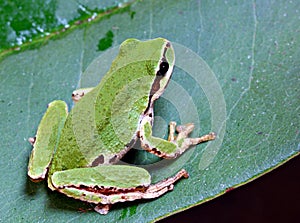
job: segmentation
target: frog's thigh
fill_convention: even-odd
[[[61,130],[65,122],[67,115],[67,104],[63,101],[58,100],[52,102],[48,104],[48,108],[41,121],[38,128],[37,133],[35,138],[30,138],[29,140],[33,145],[33,149],[30,158],[28,168],[28,174],[31,179],[35,181],[43,180],[46,174],[50,163],[52,159],[53,152],[57,144]]]
[[[104,165],[100,166],[87,168],[79,168],[68,170],[55,172],[52,177],[51,180],[54,187],[61,192],[71,197],[92,203],[99,204],[97,203],[108,204],[118,202],[119,191],[125,191],[129,189],[148,187],[151,182],[151,176],[145,169],[133,166],[119,165]],[[115,197],[107,195],[112,193]]]

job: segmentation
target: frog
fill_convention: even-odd
[[[34,182],[46,180],[49,188],[53,191],[57,191],[69,197],[92,204],[95,211],[101,214],[107,214],[114,203],[157,198],[174,189],[174,185],[180,178],[188,178],[189,174],[185,169],[181,169],[174,175],[155,183],[151,183],[151,174],[145,169],[139,166],[119,164],[123,156],[139,141],[143,149],[159,157],[167,159],[175,159],[192,146],[215,139],[216,135],[214,131],[202,136],[194,138],[188,137],[194,128],[194,123],[179,125],[172,120],[169,125],[169,134],[167,139],[153,136],[152,129],[154,118],[154,102],[162,95],[170,80],[175,62],[175,54],[171,42],[164,38],[159,38],[143,41],[131,38],[126,40],[120,45],[119,52],[108,71],[97,86],[75,90],[71,95],[75,103],[70,112],[67,103],[61,100],[56,100],[48,104],[47,109],[39,124],[35,137],[28,139],[33,147],[29,160],[28,169],[28,176]]]

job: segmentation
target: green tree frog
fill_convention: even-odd
[[[139,140],[143,149],[160,157],[171,159],[175,158],[193,145],[214,139],[216,134],[210,133],[198,138],[188,138],[189,133],[193,130],[194,125],[190,123],[176,127],[176,122],[170,122],[168,140],[152,136],[153,112],[154,101],[161,96],[170,79],[175,61],[174,51],[170,42],[162,38],[144,41],[129,39],[121,44],[118,55],[112,64],[110,69],[97,86],[93,88],[81,89],[74,92],[72,96],[76,103],[69,113],[65,102],[58,100],[51,102],[48,106],[47,110],[40,123],[35,137],[29,140],[33,146],[28,167],[28,175],[33,182],[47,179],[48,187],[52,190],[56,190],[70,197],[90,203],[95,204],[95,211],[101,214],[106,214],[113,203],[131,201],[139,199],[149,199],[158,197],[173,189],[174,183],[182,177],[187,178],[188,174],[185,170],[181,170],[175,175],[152,185],[150,174],[145,169],[135,166],[116,164],[131,148]]]

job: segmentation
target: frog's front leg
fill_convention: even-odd
[[[144,149],[160,157],[167,158],[175,158],[186,150],[190,147],[197,144],[215,139],[216,135],[213,132],[200,137],[194,138],[189,138],[188,136],[194,128],[194,124],[190,123],[184,125],[180,125],[176,127],[176,122],[170,122],[169,129],[169,135],[168,140],[169,141],[152,136],[152,132],[151,117],[146,116],[141,123],[140,132],[139,137],[140,135],[141,144]],[[175,136],[175,128],[179,135]]]

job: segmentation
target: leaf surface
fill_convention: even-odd
[[[0,65],[0,78],[1,88],[0,95],[1,139],[0,186],[1,190],[0,221],[41,222],[92,222],[96,221],[111,222],[150,222],[201,203],[223,194],[227,190],[250,181],[280,165],[299,153],[300,101],[300,67],[299,2],[269,1],[260,2],[248,1],[224,2],[202,1],[168,1],[138,1],[124,8],[119,8],[109,4],[100,5],[95,1],[91,1],[88,6],[77,1],[59,1],[51,2],[47,12],[56,21],[49,24],[40,18],[39,10],[32,10],[37,6],[31,3],[19,9],[17,17],[27,18],[29,26],[15,27],[24,30],[31,29],[32,19],[51,35],[31,34],[32,42],[25,41],[20,47],[27,46],[31,47],[15,53],[8,47],[16,43],[17,38],[8,31],[1,38],[3,44]],[[179,60],[172,79],[172,87],[167,89],[162,98],[156,103],[155,110],[156,119],[155,133],[166,137],[167,123],[172,120],[197,123],[194,135],[215,131],[219,133],[219,139],[210,143],[197,146],[175,161],[167,164],[167,168],[152,172],[154,181],[173,175],[177,169],[183,167],[189,171],[190,178],[177,183],[173,191],[156,200],[130,202],[116,205],[108,215],[101,216],[91,211],[86,213],[78,213],[79,208],[88,209],[90,206],[57,193],[50,192],[44,183],[35,184],[29,181],[26,174],[28,158],[32,148],[26,139],[34,135],[47,104],[56,99],[65,100],[71,108],[72,104],[70,96],[73,90],[82,85],[83,73],[95,58],[104,54],[108,51],[99,51],[100,40],[112,32],[112,47],[117,46],[127,38],[147,39],[158,37],[164,37],[175,43],[183,45],[202,58],[199,70],[211,76],[193,76],[186,70],[194,64],[184,65],[184,57],[177,56]],[[9,15],[17,6],[12,4],[1,9],[1,24],[5,24],[9,19]],[[173,89],[183,89],[194,107],[187,110],[187,102]],[[57,22],[59,18],[64,18],[65,24],[70,24],[70,28],[63,32],[62,23]],[[87,17],[82,17],[83,6],[88,9]],[[96,13],[96,19],[89,22],[86,18],[93,17],[92,11]],[[142,160],[153,158],[140,153]],[[220,92],[220,97],[215,97],[214,92]],[[107,7],[115,10],[105,11]],[[102,57],[104,61],[109,57]]]

